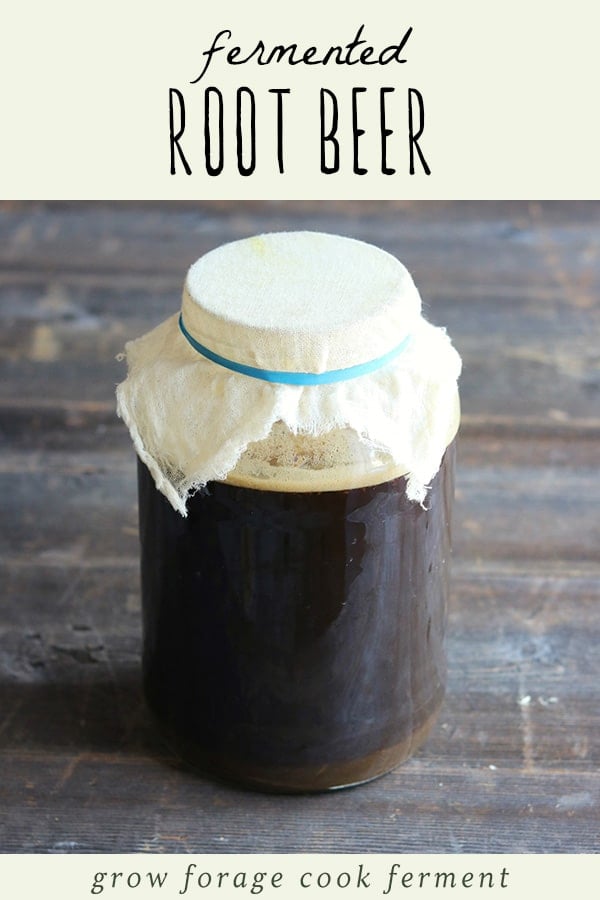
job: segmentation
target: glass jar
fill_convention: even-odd
[[[142,577],[144,685],[149,704],[181,756],[206,771],[267,791],[315,791],[360,783],[388,771],[412,753],[425,738],[443,699],[445,679],[444,649],[455,435],[457,430],[460,359],[445,332],[423,319],[421,298],[407,269],[388,252],[354,239],[315,232],[286,232],[256,236],[219,247],[200,258],[187,272],[180,312],[126,346],[128,377],[117,389],[118,411],[127,424],[138,454]]]
[[[180,516],[158,489],[144,462],[139,461],[139,506],[142,564],[144,686],[148,702],[179,756],[203,770],[250,787],[272,791],[298,792],[331,789],[364,782],[387,772],[411,755],[424,742],[443,701],[446,673],[444,649],[454,469],[454,427],[440,467],[422,504],[406,499],[406,474],[385,455],[368,448],[350,429],[335,429],[318,438],[293,434],[278,422],[267,439],[250,445],[225,482],[212,481],[188,500],[187,517]]]

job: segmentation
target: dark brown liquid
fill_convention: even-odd
[[[408,756],[425,737],[442,701],[445,682],[444,636],[447,592],[446,563],[450,550],[449,517],[453,488],[453,448],[449,450],[427,496],[427,510],[406,500],[404,478],[369,487],[322,493],[279,493],[215,483],[190,499],[188,518],[181,517],[157,490],[145,466],[139,463],[139,483],[144,631],[144,676],[147,700],[185,759],[205,769],[252,786],[273,790],[318,790],[367,780],[392,768]]]

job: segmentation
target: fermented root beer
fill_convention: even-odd
[[[262,236],[207,255],[188,274],[181,314],[128,347],[129,377],[119,389],[119,407],[138,449],[139,516],[142,566],[143,673],[146,698],[171,745],[184,760],[201,770],[261,790],[297,792],[331,789],[365,782],[394,768],[423,744],[445,696],[446,668],[444,649],[458,401],[456,381],[461,362],[445,334],[422,320],[418,294],[404,267],[386,253],[349,239],[304,233]]]
[[[184,520],[158,491],[145,465],[138,463],[144,609],[144,668],[146,696],[178,752],[189,761],[218,774],[264,789],[299,791],[329,788],[370,780],[402,762],[424,741],[439,709],[445,689],[444,643],[454,450],[448,450],[428,494],[426,508],[407,500],[405,477],[354,489],[313,492],[266,491],[224,483],[214,483],[189,500],[188,515]]]

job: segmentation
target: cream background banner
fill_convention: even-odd
[[[11,5],[4,13],[0,76],[3,127],[0,154],[0,194],[5,199],[568,199],[599,198],[600,129],[596,110],[600,63],[597,51],[600,8],[587,0],[554,5],[540,0],[421,0],[415,3],[304,0],[284,7],[274,0],[210,4],[181,0],[163,4],[110,0],[96,4],[59,0],[51,4],[35,0]],[[228,46],[239,45],[244,56],[262,39],[266,47],[297,42],[299,49],[316,46],[321,54],[330,46],[349,43],[364,24],[363,38],[379,52],[413,29],[404,49],[406,64],[370,65],[227,65],[224,51],[216,54],[202,80],[193,85],[205,62],[204,52],[221,29],[233,32]],[[240,85],[252,89],[256,104],[256,169],[251,176],[240,176],[236,168],[235,96]],[[224,97],[224,168],[221,176],[208,176],[204,161],[204,89],[217,86]],[[331,89],[339,101],[340,172],[329,175],[320,172],[319,88]],[[421,144],[432,173],[408,175],[407,88],[417,89],[424,99],[425,123]],[[186,100],[185,148],[193,174],[170,174],[169,88],[177,88]],[[290,88],[283,98],[285,172],[278,173],[273,88]],[[393,176],[381,173],[380,87],[395,87],[387,96],[388,165],[397,169]],[[352,174],[352,87],[366,87],[357,97],[360,162],[367,174]]]

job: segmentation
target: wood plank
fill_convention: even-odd
[[[4,775],[0,794],[10,827],[0,824],[0,845],[5,850],[139,851],[144,850],[211,852],[334,850],[341,839],[349,853],[376,847],[387,852],[435,847],[438,851],[537,852],[592,852],[598,837],[600,707],[597,702],[600,660],[595,652],[600,635],[597,601],[600,576],[597,565],[581,578],[521,572],[513,563],[503,572],[479,572],[462,563],[455,577],[448,643],[450,665],[448,697],[436,729],[418,756],[387,778],[352,792],[294,799],[248,794],[178,768],[172,755],[163,747],[142,704],[139,680],[139,600],[137,567],[82,569],[79,565],[23,567],[5,566],[1,575],[14,616],[0,628],[0,750]],[[346,834],[347,822],[369,823]],[[147,814],[147,797],[153,797],[152,814]],[[246,831],[250,819],[258,826]]]
[[[534,575],[524,572],[506,574],[489,571],[484,576],[463,564],[454,576],[450,657],[465,664],[457,669],[457,677],[472,677],[471,687],[480,688],[484,677],[486,690],[493,690],[493,679],[504,664],[504,676],[517,672],[530,680],[538,662],[545,689],[562,680],[564,692],[585,694],[595,690],[599,662],[596,654],[586,654],[586,646],[593,647],[598,638],[597,595],[600,579],[598,568],[583,576]],[[122,665],[137,660],[139,636],[139,587],[137,565],[115,569],[106,563],[92,568],[75,566],[3,567],[8,599],[20,598],[10,625],[2,625],[2,640],[13,641],[3,660],[5,669],[24,681],[63,680],[82,666],[97,679],[104,668],[104,653],[114,652]],[[566,679],[563,663],[554,649],[560,645],[571,668]],[[566,605],[563,598],[568,589],[570,602]]]
[[[318,225],[379,241],[406,260],[420,285],[429,317],[447,326],[466,362],[461,387],[465,412],[472,415],[600,418],[600,374],[597,351],[600,334],[599,271],[600,204],[581,205],[415,204],[369,207],[317,207],[325,221]],[[3,339],[0,343],[0,398],[7,400],[16,394],[29,401],[41,396],[73,401],[83,397],[108,403],[124,369],[113,360],[127,338],[141,333],[177,309],[184,269],[202,252],[225,240],[270,227],[306,227],[305,216],[315,216],[315,205],[242,205],[159,208],[84,205],[24,206],[0,216],[5,241],[0,247]]]
[[[600,334],[600,203],[307,203],[87,204],[0,202],[0,576],[3,586],[0,627],[0,850],[19,852],[297,852],[306,851],[389,852],[596,852],[600,838],[600,791],[599,524],[598,443],[600,432],[598,345]],[[447,326],[464,357],[463,418],[459,448],[447,699],[431,738],[414,759],[389,776],[352,792],[292,798],[247,793],[180,768],[156,731],[142,700],[140,681],[141,630],[134,456],[126,430],[114,415],[114,386],[124,369],[113,359],[125,340],[161,320],[176,308],[184,270],[205,249],[246,234],[279,228],[319,228],[375,241],[403,258],[419,283],[430,318]]]
[[[126,204],[61,207],[27,206],[0,217],[0,267],[4,272],[0,284],[10,291],[11,278],[23,286],[39,287],[49,278],[55,290],[65,283],[93,288],[108,282],[112,287],[136,285],[179,291],[187,267],[201,254],[223,242],[266,230],[306,228],[334,231],[377,243],[400,257],[412,271],[427,304],[434,298],[451,298],[470,308],[489,298],[491,316],[501,297],[506,310],[530,295],[584,312],[598,306],[600,204],[514,204],[408,204],[400,209],[385,203],[375,206],[350,204],[348,208],[332,205],[231,204],[224,210],[207,203],[191,210],[141,211]]]
[[[502,353],[497,346],[472,348],[456,344],[463,354],[464,370],[460,382],[461,401],[465,415],[525,419],[531,417],[551,422],[559,418],[600,419],[600,377],[587,341],[585,346],[573,342],[565,365],[573,363],[573,371],[568,375],[561,362],[544,361]],[[43,398],[52,398],[60,404],[92,401],[114,406],[114,389],[125,376],[125,366],[114,359],[122,349],[126,340],[113,337],[98,342],[89,340],[90,355],[82,359],[79,354],[71,360],[0,359],[0,405],[8,405],[17,397],[30,408],[38,401],[43,405]],[[53,339],[46,331],[32,343],[34,354],[53,353]],[[93,357],[101,344],[106,348],[100,359]]]
[[[538,249],[551,268],[560,262],[560,272],[570,271],[581,277],[581,267],[595,258],[594,230],[599,226],[600,206],[597,202],[581,203],[385,203],[253,203],[234,202],[144,206],[129,204],[21,204],[0,212],[0,263],[5,267],[56,270],[58,264],[72,271],[96,272],[115,267],[127,271],[181,272],[209,246],[261,231],[305,229],[336,231],[353,236],[368,233],[371,240],[387,248],[400,241],[409,253],[412,246],[420,247],[423,259],[434,260],[438,278],[448,266],[464,271],[464,254],[456,253],[456,245],[462,243],[469,249],[494,246],[495,253],[483,258],[475,252],[469,262],[479,270],[484,263],[513,280],[527,275]],[[573,258],[573,246],[582,247],[581,256]],[[564,259],[560,257],[561,248],[565,249]]]
[[[177,767],[158,740],[142,706],[132,652],[133,629],[120,638],[118,623],[136,614],[117,599],[110,628],[109,601],[118,585],[97,577],[95,590],[71,594],[80,628],[82,611],[101,618],[110,630],[107,648],[112,656],[111,673],[101,661],[94,665],[78,654],[55,655],[56,671],[8,684],[2,676],[3,708],[11,710],[0,739],[4,778],[1,793],[2,808],[8,813],[5,828],[0,822],[0,844],[5,851],[205,852],[340,851],[422,852],[424,846],[443,852],[594,852],[598,836],[597,812],[600,793],[597,760],[600,714],[594,701],[599,672],[593,649],[597,644],[599,622],[590,632],[588,615],[598,595],[584,585],[567,611],[558,591],[541,613],[539,579],[521,580],[519,608],[512,605],[510,628],[505,625],[506,604],[516,593],[511,579],[494,582],[482,598],[479,585],[463,578],[449,634],[451,673],[448,698],[433,736],[417,756],[391,775],[355,791],[294,799],[247,793]],[[529,646],[541,627],[546,640],[561,649],[556,659],[536,659]],[[55,639],[68,625],[56,625],[47,607],[42,631]],[[528,674],[535,679],[530,704],[522,703]],[[32,573],[23,573],[22,589]],[[90,640],[81,632],[74,641]],[[22,596],[40,596],[25,589]]]
[[[531,560],[597,561],[600,542],[600,485],[593,469],[547,465],[539,468],[490,466],[482,470],[474,466],[458,470],[454,523],[454,548],[457,559]],[[50,465],[47,470],[38,466],[29,471],[0,471],[0,494],[5,498],[0,513],[0,555],[5,556],[74,561],[83,557],[137,557],[137,494],[134,453],[125,454],[80,464],[76,469]]]
[[[126,428],[116,416],[114,399],[97,401],[82,399],[70,401],[43,397],[27,400],[22,397],[12,397],[0,402],[0,468],[4,471],[60,469],[65,472],[96,464],[94,455],[103,453],[131,455],[132,447]],[[579,419],[569,416],[536,417],[529,414],[517,419],[510,416],[474,415],[463,412],[459,434],[459,467],[498,465],[513,466],[524,464],[548,465],[592,468],[597,464],[600,436],[600,421],[589,417]],[[122,463],[113,457],[110,464],[118,468]]]
[[[416,758],[385,778],[353,791],[296,798],[252,795],[198,778],[184,777],[152,760],[144,770],[134,760],[107,761],[75,754],[46,762],[25,757],[10,761],[4,771],[26,801],[24,807],[4,806],[10,813],[12,826],[0,839],[6,852],[203,852],[405,852],[422,853],[426,846],[437,852],[555,852],[596,852],[598,836],[596,808],[598,797],[598,777],[562,773],[559,790],[547,776],[532,776],[526,782],[511,770],[490,770],[487,766],[450,769]],[[62,780],[65,788],[52,796],[51,789]],[[93,799],[101,793],[105,799],[100,806]]]

